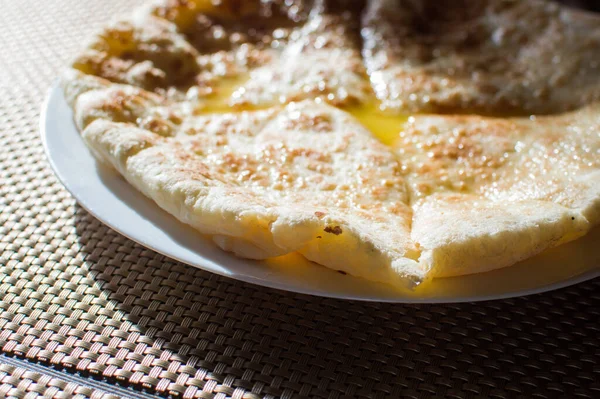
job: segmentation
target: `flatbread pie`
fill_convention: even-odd
[[[564,112],[600,99],[600,16],[560,6],[558,2],[543,0],[459,0],[448,2],[433,0],[371,0],[363,15],[364,58],[375,93],[385,107],[402,112],[470,112],[498,114],[535,114]]]
[[[417,81],[424,76],[423,70],[403,68],[413,64],[412,52],[386,54],[399,43],[388,44],[390,24],[410,9],[409,2],[282,1],[179,1],[158,1],[105,28],[75,60],[63,78],[63,88],[85,142],[97,160],[116,169],[128,182],[172,215],[210,237],[221,248],[244,258],[263,259],[296,252],[321,265],[367,279],[406,288],[429,278],[462,275],[506,267],[551,247],[581,236],[600,221],[600,103],[593,103],[600,94],[599,77],[586,68],[562,84],[548,86],[548,102],[514,89],[505,99],[473,92],[473,80],[454,80],[454,91],[464,93],[453,100],[442,93],[432,94],[433,85],[397,86],[398,73]],[[486,1],[485,18],[501,18],[504,29],[522,29],[500,4],[513,2]],[[521,112],[551,112],[578,109],[554,115],[523,117],[465,115],[466,111],[512,112],[513,106]],[[418,114],[414,111],[462,109],[461,115]],[[566,11],[560,10],[546,18],[559,26]],[[418,102],[397,101],[388,94],[397,92]],[[592,30],[600,27],[584,17]],[[555,73],[546,68],[537,77]],[[448,56],[443,65],[459,61]],[[424,105],[423,97],[437,98]],[[543,3],[533,2],[533,11]]]

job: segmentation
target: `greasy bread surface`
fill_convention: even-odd
[[[390,151],[346,113],[335,108],[308,100],[262,111],[202,116],[184,119],[172,135],[162,136],[132,123],[112,122],[126,112],[151,126],[163,123],[158,117],[160,99],[128,86],[110,86],[105,89],[87,91],[78,97],[75,105],[78,126],[83,129],[83,137],[98,159],[112,165],[133,185],[182,221],[213,237],[217,245],[242,257],[261,259],[298,251],[311,260],[356,275],[383,281],[398,281],[425,277],[415,259],[419,254],[410,238],[411,209],[407,204],[406,184],[399,173],[399,165]]]
[[[467,274],[508,266],[545,249],[579,237],[600,221],[600,105],[593,104],[571,113],[533,118],[505,118],[417,115],[392,127],[398,135],[392,146],[385,146],[347,111],[370,108],[369,76],[361,58],[359,21],[373,6],[339,0],[289,3],[284,1],[250,2],[170,1],[156,3],[105,29],[76,60],[62,81],[83,137],[97,159],[115,168],[134,186],[180,220],[211,236],[217,245],[240,256],[259,259],[297,252],[324,266],[372,280],[403,286],[431,277]]]
[[[437,276],[448,276],[489,270],[515,263],[543,249],[578,237],[600,221],[600,105],[596,104],[571,113],[533,118],[492,118],[476,116],[416,116],[405,126],[395,147],[409,188],[413,213],[412,238],[421,248],[420,263],[435,268],[430,272]]]
[[[449,2],[434,0],[372,0],[363,16],[364,56],[377,95],[384,105],[390,109],[435,112],[470,112],[551,113],[569,110],[600,99],[600,16],[562,7],[558,3],[544,0],[457,0]]]

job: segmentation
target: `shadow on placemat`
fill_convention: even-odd
[[[73,366],[165,393],[177,393],[192,397],[220,393],[242,397],[421,397],[431,395],[460,398],[474,396],[506,398],[518,395],[542,397],[568,396],[595,397],[600,393],[596,363],[600,328],[600,284],[597,280],[548,294],[475,304],[431,305],[398,305],[336,300],[282,292],[231,280],[176,262],[143,247],[107,228],[81,208],[76,208],[76,230],[85,262],[87,288],[76,287],[74,291],[83,293],[74,299],[84,311],[63,335],[71,338],[73,347],[86,348],[68,359]],[[89,345],[76,345],[79,340],[87,341]]]

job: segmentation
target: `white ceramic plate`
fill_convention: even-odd
[[[110,227],[142,245],[174,259],[211,272],[247,282],[289,291],[336,298],[407,303],[432,303],[488,300],[543,292],[571,285],[600,275],[600,252],[593,244],[600,242],[600,228],[579,240],[554,249],[513,267],[478,275],[436,280],[418,287],[412,292],[399,292],[388,286],[344,275],[309,262],[296,255],[261,262],[240,259],[222,251],[194,230],[176,220],[132,187],[116,172],[96,163],[81,139],[74,123],[72,114],[59,87],[55,85],[51,90],[42,112],[41,133],[48,159],[57,176],[83,208]]]

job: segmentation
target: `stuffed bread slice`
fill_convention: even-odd
[[[373,87],[378,97],[387,108],[399,111],[420,112],[516,114],[522,115],[560,112],[573,109],[600,99],[600,16],[562,6],[558,2],[543,0],[518,1],[512,0],[488,0],[474,1],[464,0],[448,2],[433,0],[371,0],[363,17],[364,58]]]
[[[404,128],[395,146],[409,188],[413,218],[411,237],[420,249],[419,263],[434,276],[452,276],[486,271],[511,265],[553,246],[578,238],[600,222],[600,104],[593,104],[580,110],[561,115],[532,118],[491,118],[476,116],[414,116]]]
[[[406,186],[397,161],[389,148],[382,144],[348,114],[331,106],[309,100],[260,111],[171,118],[176,109],[170,109],[159,96],[132,86],[115,84],[72,71],[65,81],[65,90],[75,111],[76,121],[86,143],[97,159],[115,168],[135,187],[181,221],[212,237],[217,245],[242,257],[260,259],[298,251],[310,260],[334,269],[371,280],[406,286],[423,279],[426,273],[417,262],[418,252],[410,237],[411,211],[407,203]]]

